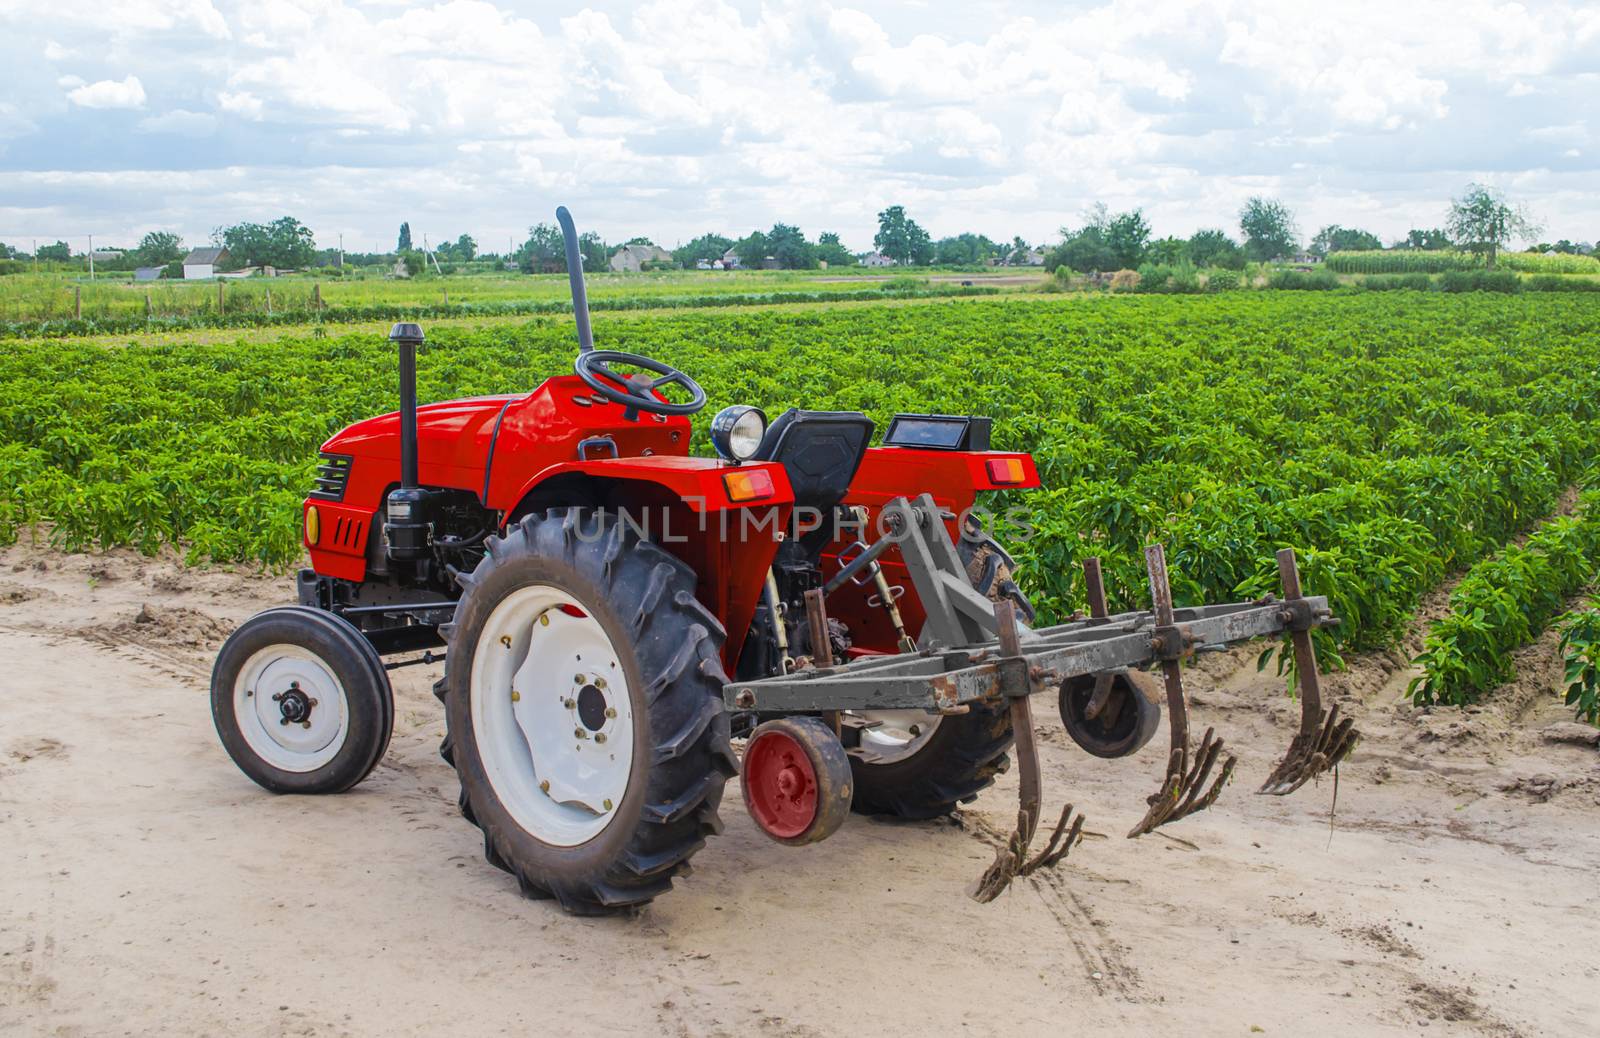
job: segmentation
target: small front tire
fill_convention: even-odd
[[[380,659],[366,638],[349,622],[325,611],[299,606],[269,609],[247,620],[225,642],[214,665],[211,688],[212,715],[219,736],[232,761],[257,784],[275,793],[318,794],[345,792],[370,774],[386,750],[393,727],[392,690]]]

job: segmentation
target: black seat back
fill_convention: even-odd
[[[768,429],[754,456],[754,460],[776,461],[785,467],[797,504],[827,510],[843,500],[870,443],[875,424],[862,413],[805,411],[791,408],[778,417]]]

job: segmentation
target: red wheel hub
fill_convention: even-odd
[[[818,786],[814,768],[801,744],[783,731],[767,731],[754,738],[746,748],[741,779],[747,810],[761,828],[769,834],[780,839],[791,839],[805,833],[816,820],[818,809]]]

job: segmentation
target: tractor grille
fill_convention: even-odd
[[[356,554],[363,552],[365,548],[365,541],[363,537],[365,530],[365,522],[361,519],[339,516],[332,532],[331,543],[335,546]]]
[[[350,472],[352,457],[324,452],[320,456],[315,479],[315,486],[308,496],[313,499],[340,502],[344,496]]]

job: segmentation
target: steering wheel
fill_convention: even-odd
[[[578,353],[574,366],[575,373],[601,397],[630,409],[664,415],[691,415],[703,409],[708,401],[705,392],[693,379],[681,370],[642,355],[610,350],[592,350]],[[650,391],[676,383],[691,394],[692,400],[682,403],[658,400]],[[609,365],[614,363],[623,364],[656,373],[659,377],[648,380],[635,380],[612,371]]]

